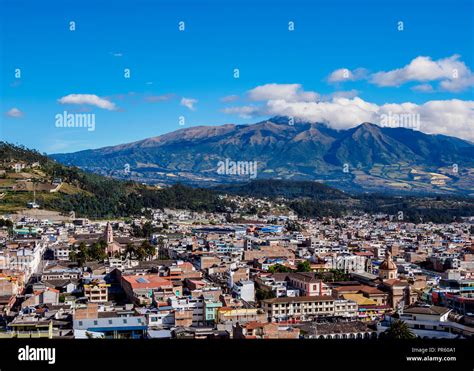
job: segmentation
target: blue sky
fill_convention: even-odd
[[[129,142],[158,135],[184,127],[230,123],[252,123],[275,114],[289,114],[322,121],[341,129],[389,111],[421,113],[424,131],[459,136],[473,141],[473,41],[474,29],[472,1],[153,1],[50,1],[0,0],[1,8],[0,88],[1,138],[49,153],[68,152]],[[82,128],[59,128],[55,126],[55,115],[64,111],[95,113],[95,131]],[[341,68],[349,73],[348,77],[330,79],[331,74]],[[454,80],[448,76],[454,68],[461,75]],[[185,126],[179,126],[179,116],[185,116]],[[180,21],[185,21],[185,30],[181,32],[178,27]],[[17,67],[21,70],[21,79],[14,78]],[[124,78],[125,68],[130,68],[130,78]],[[234,68],[239,69],[240,78],[234,78]],[[75,31],[70,30],[70,21],[75,22]],[[289,31],[289,22],[294,22],[294,31]]]

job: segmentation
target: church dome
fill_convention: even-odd
[[[397,270],[397,266],[396,265],[393,261],[390,253],[388,252],[387,252],[385,260],[382,262],[379,268],[381,270]]]

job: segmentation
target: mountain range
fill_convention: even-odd
[[[64,154],[53,154],[49,156],[64,164],[77,166],[85,170],[124,179],[131,179],[146,183],[167,184],[179,182],[192,185],[209,186],[249,180],[249,175],[217,171],[220,162],[257,162],[257,179],[316,180],[343,190],[364,192],[369,191],[403,193],[474,193],[474,144],[454,137],[428,134],[410,129],[382,127],[369,123],[363,123],[348,130],[336,130],[323,123],[299,122],[290,125],[288,117],[274,117],[264,121],[247,125],[196,126],[131,143]]]

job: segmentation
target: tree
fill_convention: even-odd
[[[88,251],[86,246],[84,242],[81,242],[79,246],[78,252],[77,252],[76,256],[76,260],[79,266],[81,267],[85,264],[88,259]]]
[[[105,247],[104,247],[102,242],[100,241],[92,244],[89,248],[88,252],[88,256],[90,260],[95,260],[102,261],[106,259],[107,255],[105,251]]]
[[[75,262],[77,261],[77,255],[76,251],[70,251],[69,254],[69,260]]]
[[[405,322],[398,319],[391,323],[390,327],[383,333],[383,336],[390,339],[412,339],[416,337]]]
[[[168,257],[165,251],[164,246],[164,240],[162,236],[161,235],[158,239],[158,248],[159,258],[160,260],[167,259]]]
[[[13,222],[11,220],[5,219],[0,219],[0,227],[13,227]]]
[[[125,259],[127,258],[131,260],[135,255],[135,249],[133,244],[129,242],[126,246],[123,254]]]
[[[311,267],[310,262],[306,260],[307,261],[300,262],[298,263],[296,272],[311,272]]]
[[[143,249],[145,257],[148,258],[152,258],[155,256],[156,252],[156,247],[152,245],[149,241],[145,240],[141,245],[141,249]]]
[[[271,266],[270,266],[268,270],[268,272],[273,273],[288,273],[293,271],[289,268],[281,264],[275,264]]]
[[[339,281],[348,281],[350,280],[350,276],[342,270],[338,269],[331,269],[329,272],[331,276],[331,278],[330,278],[332,282]]]
[[[288,221],[285,226],[288,232],[298,232],[302,231],[303,228],[302,227],[299,223],[292,221]]]
[[[275,293],[272,291],[260,289],[257,289],[256,292],[256,297],[258,301],[263,300],[275,298]]]
[[[142,230],[143,237],[148,238],[150,238],[154,231],[154,227],[152,226],[151,222],[147,222],[143,225]]]

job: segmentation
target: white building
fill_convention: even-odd
[[[454,321],[450,317],[451,309],[445,307],[435,306],[416,306],[404,309],[403,313],[399,314],[399,319],[405,322],[414,334],[421,338],[456,338],[460,336],[465,337],[474,337],[474,327]],[[391,324],[397,319],[386,314],[385,320],[381,322],[377,325],[377,331],[380,333],[388,329]]]
[[[203,323],[204,305],[204,300],[202,297],[198,298],[182,298],[178,299],[174,297],[170,299],[171,306],[177,311],[193,310],[192,323],[194,327]]]
[[[334,254],[325,257],[325,262],[326,260],[325,266],[330,269],[335,269],[343,271],[346,273],[358,273],[365,272],[366,266],[366,257],[357,255],[338,255]]]
[[[25,273],[25,277],[28,281],[32,274],[37,272],[41,263],[42,257],[45,250],[45,245],[41,242],[35,242],[33,245],[2,250],[2,256],[0,259],[0,269],[6,269],[17,270]]]
[[[234,294],[237,297],[247,302],[254,302],[255,300],[255,289],[254,282],[249,280],[250,281],[240,281],[234,284],[232,290]]]

